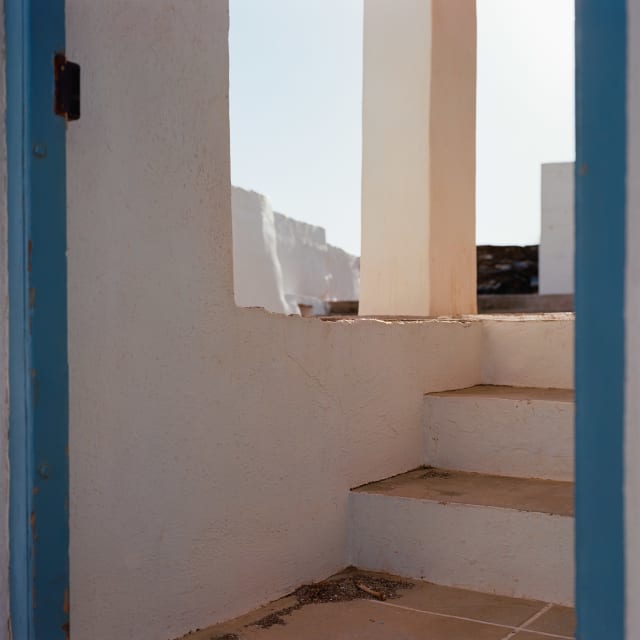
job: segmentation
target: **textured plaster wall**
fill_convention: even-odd
[[[421,413],[423,392],[473,385],[480,380],[481,322],[386,323],[373,321],[326,323],[235,308],[233,293],[228,105],[228,6],[223,0],[67,0],[67,55],[83,64],[83,116],[68,131],[71,532],[71,610],[74,640],[130,639],[163,640],[235,615],[285,593],[305,581],[323,578],[347,563],[347,500],[350,487],[420,465],[422,454]]]
[[[627,356],[625,465],[626,485],[626,577],[627,619],[626,638],[633,640],[640,637],[640,466],[637,461],[640,450],[640,251],[638,245],[640,234],[640,1],[628,0],[628,127],[627,226],[626,339]]]
[[[5,116],[0,121],[0,247],[4,248],[0,252],[0,640],[7,639],[7,621],[9,617],[9,594],[8,581],[9,558],[8,549],[9,542],[8,523],[9,487],[8,444],[9,413],[8,398],[8,292],[7,253],[4,249],[7,245],[7,188]],[[0,79],[0,112],[5,113],[6,107],[5,76],[3,72]],[[0,41],[4,43],[4,1],[0,5]],[[1,68],[5,67],[5,50],[3,45],[0,56]]]
[[[540,294],[572,294],[574,290],[575,232],[574,218],[575,198],[574,163],[555,163],[542,165],[542,227],[540,251]]]

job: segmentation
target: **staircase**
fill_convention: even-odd
[[[444,585],[569,605],[574,602],[574,577],[573,392],[569,390],[494,386],[479,387],[426,395],[424,409],[424,468],[361,487],[351,491],[350,538],[351,563],[359,567],[401,575]]]

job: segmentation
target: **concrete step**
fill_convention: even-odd
[[[475,316],[482,325],[483,343],[481,358],[481,379],[485,384],[548,388],[574,388],[574,339],[575,317],[573,313],[543,313],[541,314],[516,314]]]
[[[558,389],[524,388],[497,386],[479,386],[471,388],[441,393],[428,394],[425,398],[424,424],[425,436],[425,463],[432,466],[450,468],[473,472],[501,475],[572,481],[574,476],[574,394],[572,390]]]
[[[573,483],[566,482],[493,476],[429,468],[418,470],[353,490],[350,495],[350,562],[364,569],[387,572],[440,584],[509,596],[536,599],[571,606],[574,600],[574,552]]]

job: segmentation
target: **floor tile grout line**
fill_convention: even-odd
[[[506,629],[510,631],[519,631],[515,626],[498,623],[494,623],[466,617],[454,615],[416,609],[388,602],[383,602],[376,600],[366,600],[370,603],[393,608],[427,615],[431,615],[451,619],[474,623]]]
[[[570,636],[565,636],[527,629],[526,626],[531,624],[548,612],[555,605],[552,603],[547,604],[539,611],[517,627],[500,623],[493,622],[489,622],[472,618],[416,609],[389,602],[383,602],[376,600],[366,600],[370,603],[407,611],[451,619],[491,626],[508,630],[509,632],[503,640],[509,640],[522,631],[530,633],[534,633],[556,640],[572,640]]]
[[[510,640],[515,637],[519,634],[525,634],[524,637],[528,635],[542,636],[551,640],[574,640],[574,638],[569,636],[565,636],[557,635],[539,631],[523,629],[516,629],[507,635],[509,636],[501,640]]]
[[[553,605],[549,603],[547,603],[538,611],[529,618],[524,621],[520,626],[512,630],[503,640],[511,640],[522,630],[528,625],[532,623],[538,619],[546,613],[551,609]]]
[[[563,636],[544,632],[531,629],[529,625],[539,619],[555,606],[553,603],[549,603],[542,608],[542,609],[527,620],[519,627],[507,635],[503,640],[510,640],[515,637],[520,633],[530,633],[558,640],[573,640],[568,636]]]
[[[552,609],[554,605],[552,603],[548,603],[538,612],[521,624],[518,630],[524,630],[531,624],[540,618],[547,613]]]

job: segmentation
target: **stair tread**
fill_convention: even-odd
[[[459,397],[486,398],[518,400],[547,401],[573,403],[575,395],[573,389],[542,388],[481,385],[472,387],[448,391],[425,394],[429,397]]]
[[[574,516],[574,483],[570,482],[489,475],[451,470],[423,468],[354,489],[355,492],[438,502],[442,504],[457,504],[492,507],[564,516]]]

